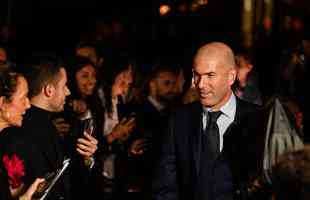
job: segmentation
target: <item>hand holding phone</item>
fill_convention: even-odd
[[[95,127],[93,118],[89,118],[84,120],[83,121],[84,125],[84,129],[83,131],[90,135],[92,135],[94,131],[94,129]]]
[[[36,192],[32,195],[33,199],[40,199],[44,194],[46,190],[49,186],[51,183],[51,182],[54,178],[56,174],[55,172],[51,172],[47,173],[44,177],[45,180],[41,183],[38,186]]]

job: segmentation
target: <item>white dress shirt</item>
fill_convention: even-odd
[[[220,151],[222,151],[223,147],[223,138],[224,134],[231,123],[234,121],[236,112],[236,98],[234,94],[232,93],[229,99],[220,109],[220,110],[222,113],[218,119],[217,120],[217,124],[219,128],[220,138]],[[204,110],[203,115],[203,130],[205,130],[207,126],[207,116],[208,118],[207,112],[212,112],[212,109],[207,107],[203,107]]]

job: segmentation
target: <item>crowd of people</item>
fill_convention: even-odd
[[[116,200],[125,198],[165,200],[190,199],[221,200],[290,199],[309,200],[309,162],[310,154],[308,148],[285,154],[273,168],[274,175],[272,185],[265,186],[257,177],[261,178],[264,142],[263,123],[263,110],[266,103],[258,81],[258,72],[252,57],[248,51],[233,51],[232,47],[222,42],[210,42],[199,47],[192,59],[191,71],[174,57],[159,57],[145,74],[140,72],[136,60],[128,52],[112,50],[101,54],[95,44],[80,42],[73,51],[73,56],[62,58],[50,53],[34,53],[18,64],[11,64],[5,48],[0,48],[0,199],[18,199],[28,200],[38,198],[37,188],[46,183],[47,175],[57,171],[62,165],[65,159],[70,158],[69,168],[65,171],[49,193],[46,199],[95,199]],[[277,87],[277,94],[283,102],[293,127],[297,130],[298,136],[306,139],[304,126],[306,121],[303,117],[306,105],[304,84],[309,56],[306,49],[310,46],[303,45],[305,50],[302,59],[295,51],[285,64],[281,63],[279,82],[289,86],[283,88]],[[249,194],[249,187],[257,187],[259,192]],[[309,38],[305,38],[304,44],[309,44]]]

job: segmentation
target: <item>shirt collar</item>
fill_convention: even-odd
[[[220,110],[223,114],[229,118],[235,119],[234,118],[236,110],[236,98],[234,94],[232,93],[229,99],[220,109]],[[211,108],[207,107],[203,107],[204,112],[206,113],[211,111]]]
[[[151,104],[159,111],[163,110],[164,108],[164,106],[154,98],[151,96],[149,96],[147,97]]]

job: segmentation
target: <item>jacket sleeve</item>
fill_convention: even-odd
[[[179,195],[177,183],[177,172],[176,161],[177,163],[176,151],[174,125],[174,118],[170,119],[170,120],[164,135],[163,137],[159,161],[155,167],[153,175],[152,184],[152,200],[175,200],[179,199]]]

